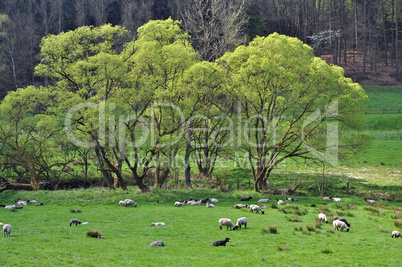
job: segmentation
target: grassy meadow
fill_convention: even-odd
[[[0,266],[64,266],[68,265],[87,266],[209,266],[213,264],[217,266],[248,266],[269,265],[290,266],[344,265],[397,266],[400,260],[397,256],[400,252],[402,240],[390,238],[392,230],[399,229],[395,222],[402,223],[402,202],[381,202],[373,206],[366,204],[362,198],[346,198],[343,203],[325,202],[320,198],[308,197],[300,197],[298,202],[286,203],[285,207],[275,205],[278,196],[271,196],[274,200],[267,204],[264,215],[252,213],[247,209],[237,209],[232,206],[239,202],[239,198],[251,195],[253,199],[248,204],[256,203],[261,196],[250,191],[235,191],[231,193],[222,193],[217,190],[198,189],[186,190],[155,190],[148,194],[142,194],[130,186],[128,193],[117,189],[114,193],[106,189],[83,189],[67,191],[45,192],[5,192],[0,195],[0,204],[10,204],[14,198],[35,199],[46,204],[39,207],[31,205],[17,211],[0,209],[0,222],[13,225],[11,237],[0,237],[3,253],[0,259]],[[333,231],[332,218],[328,224],[317,224],[316,219],[319,212],[324,212],[329,217],[336,215],[346,217],[351,225],[350,232]],[[212,210],[204,206],[194,206],[174,207],[174,201],[191,198],[216,197],[219,201]],[[218,220],[225,217],[235,222],[240,217],[248,217],[248,227],[237,231],[220,230]],[[138,208],[117,206],[118,201],[126,198],[132,198],[138,203]],[[86,236],[86,231],[98,229],[106,239],[95,239]],[[210,242],[230,237],[230,242],[224,247],[211,247]],[[90,223],[88,225],[68,226],[71,218]],[[159,240],[164,241],[166,247],[150,247],[150,243]],[[167,227],[150,227],[151,222],[165,222]],[[163,200],[164,204],[158,204],[155,200]]]

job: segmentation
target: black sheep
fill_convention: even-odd
[[[82,224],[80,223],[82,222],[76,219],[71,219],[70,222],[70,227],[73,223],[74,224],[77,226],[78,224]]]
[[[224,239],[226,240],[221,240],[212,242],[211,245],[214,246],[225,246],[227,242],[229,242],[230,239],[228,238]]]
[[[336,216],[335,217],[334,215],[333,220],[338,220],[343,221],[349,228],[350,226],[350,225],[345,218]]]
[[[240,201],[248,201],[252,199],[252,197],[247,197],[249,198],[241,198]]]

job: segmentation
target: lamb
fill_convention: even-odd
[[[197,199],[194,200],[192,199],[188,200],[186,203],[187,205],[191,205],[195,202],[197,202]]]
[[[225,240],[221,240],[215,241],[211,243],[211,246],[225,246],[228,241],[229,243],[230,238],[226,238]]]
[[[15,200],[15,205],[23,206],[27,206],[27,201],[22,201],[22,200],[18,198],[19,199]]]
[[[39,203],[35,200],[28,200],[25,202],[32,204],[36,204]]]
[[[156,223],[151,223],[150,227],[151,226],[166,226],[166,224],[162,222],[158,222]]]
[[[241,198],[240,201],[248,201],[252,199],[252,197],[247,197],[249,198]]]
[[[266,203],[271,200],[273,199],[269,198],[267,199],[262,199],[258,200],[258,203]]]
[[[162,241],[155,241],[151,243],[150,246],[164,246],[164,242]]]
[[[5,206],[5,209],[13,210],[16,209],[20,209],[24,208],[19,206],[13,205],[7,205],[9,206]]]
[[[260,206],[256,205],[250,205],[250,210],[253,214],[253,211],[257,211],[255,212],[258,213],[261,211],[262,214],[264,214],[264,212]]]
[[[331,196],[330,199],[336,202],[342,202],[342,199],[338,198],[333,198],[335,197]]]
[[[278,198],[277,205],[283,205],[284,203],[284,201],[279,199]]]
[[[374,200],[369,200],[365,198],[363,199],[365,200],[367,204],[374,204],[377,202]]]
[[[320,221],[325,221],[325,223],[328,223],[327,216],[325,214],[321,213],[319,213],[318,217]]]
[[[11,230],[12,230],[12,226],[9,224],[5,224],[3,227],[3,232],[4,236],[10,236]]]
[[[323,200],[331,200],[331,197],[323,197]],[[332,195],[332,197],[333,197],[333,196]]]
[[[157,201],[158,204],[163,204],[163,201]]]
[[[338,230],[338,228],[340,228],[342,232],[344,230],[342,229],[346,229],[347,232],[349,232],[349,228],[345,222],[338,220],[334,220],[334,222],[333,220],[334,230]]]
[[[70,227],[73,223],[74,224],[77,226],[78,224],[82,224],[80,223],[82,222],[76,219],[71,219],[70,222]]]
[[[183,200],[185,201],[181,202],[176,201],[174,205],[176,207],[180,207],[185,205],[187,201]]]
[[[236,225],[238,229],[241,229],[241,226],[244,225],[246,230],[247,223],[247,219],[246,217],[242,217],[243,218],[239,218],[237,221]]]
[[[350,225],[345,218],[336,216],[335,217],[334,215],[333,220],[338,220],[343,221],[349,228],[350,226]]]
[[[137,205],[133,200],[129,199],[125,199],[124,202],[126,202],[126,206],[132,206],[137,207]]]
[[[222,226],[227,226],[227,229],[232,228],[230,229],[236,230],[237,228],[231,220],[226,218],[222,218],[219,220],[220,228],[222,231]]]
[[[210,198],[209,201],[213,203],[218,203],[218,200],[215,198]]]
[[[212,204],[209,204],[207,201],[206,206],[208,208],[214,208],[216,207]]]
[[[288,201],[299,201],[296,199],[285,197],[285,200]]]
[[[246,208],[249,206],[247,205],[241,204],[237,204],[233,206],[236,208]]]
[[[400,232],[398,231],[393,231],[391,237],[394,238],[392,237],[398,238],[399,236],[402,240],[402,236]]]

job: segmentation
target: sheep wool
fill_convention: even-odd
[[[156,223],[151,223],[150,227],[151,226],[166,226],[166,224],[162,222],[158,222]]]
[[[218,200],[215,198],[210,198],[209,201],[213,203],[218,203]]]
[[[4,236],[10,236],[11,230],[12,230],[12,226],[10,224],[6,224],[4,225],[3,226],[3,232]]]
[[[246,230],[247,222],[247,218],[245,217],[241,217],[243,218],[239,218],[237,221],[236,225],[240,230],[241,228],[241,226],[244,225]]]
[[[277,205],[283,205],[284,203],[284,201],[279,199],[278,198]]]
[[[398,238],[399,236],[402,240],[402,236],[400,232],[398,231],[393,231],[391,237],[394,238],[392,237]]]
[[[247,205],[241,204],[237,204],[233,206],[236,208],[246,208],[249,206]]]
[[[153,246],[164,246],[164,242],[162,241],[155,241],[150,244],[151,248]]]
[[[207,201],[206,206],[208,208],[214,208],[216,207],[212,204],[209,204]]]
[[[257,214],[258,213],[261,211],[262,214],[264,214],[264,212],[260,206],[256,205],[250,205],[250,211],[253,213],[255,210]]]
[[[343,229],[346,229],[347,232],[349,232],[349,228],[346,224],[345,222],[338,220],[334,220],[333,222],[334,228],[334,230],[339,230],[340,227],[341,231],[343,231]]]
[[[231,220],[226,218],[222,218],[219,220],[220,228],[222,231],[222,226],[227,226],[227,229],[229,229],[229,228],[233,230],[236,230],[237,228]]]
[[[320,214],[319,212],[318,217],[320,221],[325,221],[323,222],[328,223],[327,216],[325,214],[321,213]]]
[[[262,199],[258,200],[258,203],[266,203],[272,199],[270,198],[266,199]]]

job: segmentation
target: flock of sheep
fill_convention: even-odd
[[[209,202],[214,203],[218,203],[218,200],[214,198],[203,198],[199,200],[195,199],[185,200],[181,202],[178,201],[174,203],[174,207],[181,207],[185,205],[197,205],[206,204],[206,208],[215,208],[214,204],[210,204]],[[247,217],[242,217],[237,220],[235,225],[229,218],[222,218],[218,220],[221,231],[223,226],[226,226],[226,229],[236,230],[241,228],[244,225],[245,230],[247,227]],[[333,222],[334,230],[346,230],[348,233],[350,229],[350,224],[344,217],[333,216]],[[34,204],[37,206],[42,206],[43,202],[38,204],[36,200],[30,200],[24,201],[18,198],[13,205],[6,206],[0,205],[10,210],[15,209],[19,209],[30,204]],[[244,208],[249,208],[252,213],[254,212],[264,214],[263,208],[269,208],[265,206],[240,204],[235,204],[234,207],[239,209]],[[119,206],[132,207],[137,207],[137,203],[130,199],[126,199],[123,201],[119,201]],[[0,226],[3,226],[3,232],[4,236],[10,236],[12,225],[0,223]],[[219,240],[211,243],[212,246],[224,246],[231,239],[227,238],[224,240]],[[318,217],[319,221],[328,223],[327,215],[319,212]],[[331,196],[332,197],[324,197],[323,200],[331,200],[337,202],[342,202],[342,199]],[[164,246],[164,241],[153,241],[150,246]],[[81,224],[81,221],[74,219],[70,219],[70,226]],[[394,238],[402,237],[401,233],[398,231],[393,231],[391,237]],[[257,200],[259,204],[270,202],[271,198]],[[162,222],[151,223],[151,226],[166,226],[166,224]],[[96,235],[90,235],[93,237],[104,239],[106,238],[97,231]],[[283,205],[285,202],[279,198],[277,201],[277,205]],[[371,204],[377,203],[373,200],[365,199],[366,203]],[[293,198],[285,197],[285,201],[299,201]],[[252,197],[242,198],[239,201],[250,201]],[[164,203],[161,201],[157,201],[157,203]],[[89,224],[88,221],[82,224]]]

